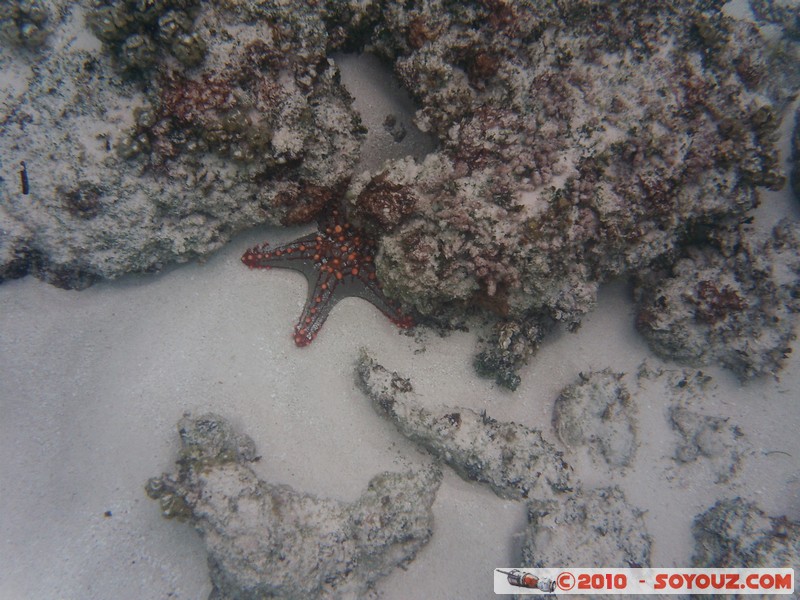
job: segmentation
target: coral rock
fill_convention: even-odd
[[[790,521],[785,517],[768,517],[757,505],[739,498],[720,500],[712,507],[695,518],[693,529],[695,544],[692,566],[710,568],[754,568],[787,567],[800,563],[800,523]],[[795,569],[795,591],[800,588],[800,573]]]
[[[651,542],[642,518],[642,512],[630,505],[621,490],[614,487],[592,490],[579,490],[565,498],[554,500],[533,500],[528,505],[528,527],[523,544],[521,564],[527,567],[541,568],[562,565],[581,565],[587,567],[646,567],[650,565],[650,552]]]
[[[796,312],[800,311],[800,259],[797,254],[800,247],[795,224],[783,220],[767,239],[759,239],[741,229],[713,233],[708,245],[689,248],[688,256],[678,261],[669,274],[656,270],[642,276],[636,291],[639,303],[636,326],[659,355],[694,364],[719,361],[743,379],[777,372],[790,349]]]
[[[517,371],[536,350],[547,332],[552,326],[552,318],[532,316],[526,319],[502,321],[495,325],[489,338],[484,344],[485,348],[476,356],[474,363],[477,374],[483,377],[493,378],[497,384],[512,391],[517,388],[521,380]]]
[[[537,492],[549,496],[554,492],[563,492],[569,489],[569,468],[561,457],[561,453],[545,440],[539,432],[513,422],[499,422],[487,416],[465,408],[443,407],[433,410],[424,407],[415,395],[411,384],[408,380],[388,371],[362,351],[357,370],[357,382],[369,397],[378,412],[392,421],[401,433],[415,443],[425,448],[455,470],[463,479],[488,485],[499,497],[511,499],[524,499]]]
[[[379,231],[390,231],[403,221],[408,215],[412,214],[418,201],[407,187],[388,181],[385,173],[373,178],[356,198],[353,218],[365,221],[365,224],[380,228]]]
[[[742,433],[737,427],[728,425],[728,419],[699,414],[682,406],[672,406],[669,414],[671,426],[682,437],[674,458],[681,463],[693,462],[701,458],[712,461],[714,465],[716,483],[725,483],[737,473],[741,458],[740,450]]]
[[[41,0],[8,0],[0,4],[0,40],[32,50],[39,49],[45,42],[50,30],[49,23],[50,14],[46,3]]]
[[[357,160],[363,130],[332,60],[327,60],[325,35],[294,35],[324,30],[321,14],[293,3],[271,9],[269,19],[254,6],[233,11],[222,2],[97,0],[105,7],[88,14],[79,3],[53,0],[48,11],[62,17],[50,26],[52,45],[39,49],[35,70],[26,65],[30,56],[0,43],[0,71],[20,74],[3,96],[5,120],[0,132],[0,217],[4,225],[0,241],[0,280],[30,274],[62,287],[81,288],[99,279],[112,279],[130,272],[153,272],[172,262],[185,262],[216,251],[238,232],[266,222],[295,224],[312,220],[328,198],[340,197]],[[194,61],[193,33],[200,33],[207,44],[202,65],[181,65],[171,57],[171,51]],[[92,48],[90,36],[80,33],[85,15],[105,44],[103,53]],[[136,65],[137,77],[123,76],[115,66],[125,53]],[[22,184],[19,164],[27,164],[26,185]]]
[[[236,432],[221,416],[208,414],[196,418],[184,417],[178,424],[182,444],[177,473],[149,480],[146,493],[160,502],[164,516],[186,519],[201,533],[207,548],[213,600],[253,600],[267,598],[335,598],[363,596],[379,578],[411,560],[432,535],[432,505],[442,475],[434,469],[402,474],[384,473],[373,478],[360,498],[350,504],[298,492],[287,486],[270,484],[259,479],[248,464],[256,459],[253,440]]]
[[[401,164],[410,176],[391,179],[418,199],[413,213],[383,236],[377,269],[388,293],[422,314],[444,318],[481,308],[485,317],[523,323],[546,316],[574,330],[595,304],[598,285],[612,277],[646,269],[656,261],[672,264],[692,235],[695,222],[715,227],[724,216],[740,217],[757,205],[756,187],[779,188],[783,182],[775,141],[780,109],[788,97],[767,84],[774,57],[752,24],[723,15],[721,1],[656,3],[636,0],[603,4],[568,0],[555,3],[470,2],[455,7],[447,3],[390,4],[383,13],[371,47],[392,62],[402,83],[420,103],[415,124],[439,137],[439,148],[414,168],[401,159],[384,164],[375,178]],[[516,386],[519,358],[490,351],[475,363],[486,372],[495,372],[503,385]]]

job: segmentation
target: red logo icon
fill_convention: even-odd
[[[574,586],[576,582],[575,578],[573,574],[569,572],[564,572],[559,574],[556,580],[559,589],[566,591],[571,590]]]

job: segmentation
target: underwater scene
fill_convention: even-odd
[[[27,0],[0,1],[0,600],[180,600],[486,598],[543,594],[797,597],[800,586],[800,358],[800,0]],[[591,572],[572,589],[563,574]],[[634,574],[649,591],[625,587]]]

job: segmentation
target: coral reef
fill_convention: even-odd
[[[93,5],[87,16],[87,23],[98,38],[107,45],[124,68],[135,70],[145,70],[155,65],[166,50],[185,66],[194,66],[202,62],[207,44],[193,28],[200,0],[160,0],[156,1],[124,0],[93,0]]]
[[[6,97],[0,142],[4,229],[0,241],[0,279],[32,273],[60,286],[73,287],[208,254],[243,229],[258,223],[306,224],[345,194],[347,217],[377,241],[376,270],[387,296],[442,324],[476,313],[498,324],[475,362],[478,371],[512,390],[520,382],[517,372],[554,321],[573,331],[594,305],[599,284],[609,278],[672,265],[696,239],[697,231],[742,218],[757,204],[756,188],[783,185],[775,144],[778,117],[789,84],[775,85],[769,74],[798,44],[779,52],[764,42],[755,25],[723,14],[723,0],[595,3],[578,0],[535,3],[477,0],[462,3],[332,2],[265,3],[254,0],[157,0],[93,0],[92,9],[56,0],[58,44],[28,73],[24,92]],[[390,161],[365,176],[352,177],[364,131],[338,78],[333,51],[368,50],[387,60],[419,105],[415,124],[438,138],[439,148],[418,164],[409,158]],[[746,310],[725,289],[706,287],[698,288],[696,298],[712,312]],[[765,20],[779,20],[791,43],[791,16],[780,3],[754,0],[754,11]],[[21,32],[25,18],[38,27],[37,0],[13,3],[5,23]],[[85,18],[102,44],[68,43]],[[0,66],[21,69],[24,57],[2,48]],[[21,191],[15,169],[25,160],[30,184]],[[404,130],[391,118],[383,125],[399,140]],[[705,358],[733,365],[735,359],[711,352]]]
[[[796,565],[800,559],[800,524],[790,521],[784,517],[768,517],[757,505],[739,498],[720,500],[712,507],[695,518],[693,529],[695,544],[692,567],[736,568],[785,567]],[[800,573],[795,571],[795,591],[800,583]]]
[[[403,435],[429,451],[456,471],[463,479],[488,485],[500,498],[525,499],[535,492],[540,495],[551,496],[553,492],[562,493],[569,489],[569,468],[561,457],[561,453],[545,440],[539,432],[513,422],[501,422],[469,409],[447,407],[432,409],[425,408],[414,393],[411,382],[385,369],[362,350],[356,373],[357,383],[369,397],[375,409],[393,423]]]
[[[635,293],[639,304],[636,325],[655,352],[663,356],[694,364],[701,364],[718,361],[732,370],[743,379],[776,372],[792,348],[794,315],[800,308],[800,258],[796,224],[783,220],[766,239],[758,239],[741,227],[708,231],[708,244],[687,249],[686,255],[669,268],[649,270],[640,277]]]
[[[182,444],[176,474],[150,479],[146,488],[149,496],[159,500],[164,517],[186,519],[200,532],[206,545],[214,600],[252,600],[264,598],[327,598],[360,597],[382,576],[411,560],[432,535],[432,505],[442,475],[434,469],[403,474],[383,473],[373,478],[360,498],[350,504],[299,493],[287,486],[270,484],[258,479],[248,463],[256,460],[254,443],[246,436],[239,434],[219,415],[208,414],[195,418],[186,415],[178,424]]]
[[[609,368],[601,371],[580,375],[579,381],[566,387],[555,401],[553,416],[553,425],[561,441],[569,448],[587,446],[592,454],[600,457],[611,467],[624,467],[629,465],[633,459],[637,445],[637,432],[634,417],[635,409],[625,385],[621,381],[623,374],[613,373]]]
[[[550,318],[574,330],[594,304],[599,283],[615,275],[643,270],[657,260],[669,262],[692,237],[695,227],[717,222],[724,215],[741,216],[756,205],[756,186],[779,187],[783,184],[776,151],[777,104],[785,102],[785,96],[771,98],[762,77],[770,60],[755,27],[721,14],[722,2],[658,4],[630,0],[606,5],[575,2],[520,4],[500,2],[389,4],[366,47],[392,61],[399,78],[421,104],[415,122],[438,137],[442,148],[417,166],[400,160],[386,165],[373,178],[416,198],[414,212],[386,230],[376,267],[389,295],[431,317],[478,308],[503,320],[502,327],[527,331],[538,320],[545,329]],[[481,372],[512,389],[519,383],[515,372],[538,343],[539,333],[494,335],[475,363]],[[358,177],[349,193],[352,204],[373,182]],[[501,346],[515,336],[519,351]]]
[[[414,173],[379,175],[394,184],[411,186],[419,200],[416,214],[384,240],[384,252],[378,263],[380,275],[392,291],[424,313],[433,313],[452,303],[497,296],[495,305],[515,316],[545,308],[558,320],[575,325],[592,305],[598,280],[645,265],[684,241],[687,224],[722,213],[740,214],[754,205],[753,185],[781,185],[774,142],[775,117],[768,100],[758,93],[757,82],[725,67],[759,59],[759,41],[754,31],[715,12],[701,12],[690,2],[685,13],[631,0],[611,7],[567,2],[564,6],[518,7],[502,2],[473,2],[457,11],[434,3],[423,7],[392,5],[374,48],[393,59],[402,81],[421,101],[417,122],[438,134],[445,148]]]
[[[21,46],[33,50],[37,49],[44,44],[49,33],[49,23],[50,15],[46,3],[41,0],[9,0],[0,4],[0,40],[13,45]]]
[[[222,3],[197,3],[193,29],[207,39],[215,32],[214,42],[208,44],[202,66],[189,69],[164,52],[156,52],[157,62],[137,78],[123,76],[114,68],[112,56],[99,51],[85,31],[81,4],[58,0],[50,9],[64,14],[52,50],[42,54],[35,69],[24,70],[25,57],[0,47],[0,69],[22,73],[21,85],[3,90],[3,125],[0,129],[0,193],[3,228],[0,234],[0,280],[31,274],[61,287],[80,288],[102,278],[113,278],[125,273],[154,271],[171,262],[190,260],[218,249],[237,232],[264,222],[294,224],[311,221],[328,201],[341,195],[356,162],[363,130],[334,64],[326,58],[326,40],[322,15],[308,7],[230,7]],[[176,3],[135,3],[117,0],[108,9],[162,11]],[[27,185],[21,185],[18,164],[26,163]],[[178,3],[187,11],[196,3]],[[158,17],[162,26],[169,11]]]
[[[583,565],[587,567],[646,567],[650,565],[650,552],[651,542],[642,519],[642,513],[627,502],[622,491],[614,486],[592,490],[577,490],[567,497],[556,500],[532,500],[528,506],[528,525],[523,543],[521,564],[527,567],[542,568],[557,565]]]

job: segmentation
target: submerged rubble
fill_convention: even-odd
[[[652,391],[666,400],[664,417],[674,433],[675,444],[672,456],[674,463],[669,479],[676,476],[682,480],[692,471],[695,477],[700,476],[701,480],[718,484],[727,484],[739,475],[745,458],[752,453],[753,449],[745,433],[739,425],[729,418],[708,414],[708,398],[714,394],[714,379],[702,371],[689,369],[652,369],[646,360],[639,367],[638,377],[640,389],[645,378],[657,387]],[[688,471],[686,465],[692,465]]]
[[[695,518],[693,529],[695,543],[692,567],[734,568],[739,567],[751,568],[788,567],[797,565],[800,560],[800,524],[789,520],[785,517],[768,517],[758,506],[741,498],[719,500],[713,507]],[[795,591],[800,585],[800,573],[795,569]]]
[[[478,375],[488,378],[493,378],[497,384],[512,391],[516,390],[521,380],[517,371],[538,348],[546,333],[551,329],[552,320],[545,317],[537,316],[522,320],[504,320],[495,324],[483,350],[476,357],[474,363],[475,369]]]
[[[556,500],[532,500],[528,506],[528,526],[523,543],[521,564],[527,567],[540,568],[550,568],[556,565],[581,565],[587,567],[637,568],[650,566],[651,541],[642,518],[643,513],[629,504],[621,490],[614,486],[592,490],[577,490],[567,497]]]
[[[649,566],[651,542],[642,519],[642,513],[627,502],[622,491],[615,487],[586,489],[571,474],[571,468],[562,460],[562,454],[542,438],[541,433],[514,422],[500,422],[468,409],[447,407],[432,409],[424,407],[414,392],[411,382],[387,370],[362,350],[356,372],[357,383],[369,397],[376,410],[391,421],[405,437],[424,448],[456,471],[463,479],[487,485],[501,498],[526,501],[529,523],[523,534],[521,565],[525,567],[551,567],[555,565],[580,564],[589,567]],[[598,377],[609,376],[618,383],[616,377],[608,371]]]
[[[637,446],[637,432],[634,417],[635,409],[625,385],[621,381],[623,374],[613,373],[609,368],[602,371],[580,374],[580,380],[564,389],[556,400],[553,415],[553,425],[561,441],[569,448],[588,446],[590,453],[603,459],[610,467],[627,467],[633,459]]]
[[[182,440],[177,472],[149,480],[146,490],[150,497],[158,500],[165,518],[187,519],[199,531],[207,547],[213,600],[253,600],[267,598],[335,598],[363,596],[379,578],[412,560],[432,534],[432,505],[442,475],[434,468],[402,474],[384,473],[374,477],[361,497],[351,504],[300,493],[287,486],[271,484],[259,479],[248,464],[257,459],[252,439],[238,433],[219,415],[208,414],[195,418],[186,415],[177,425]]]
[[[534,493],[549,496],[569,490],[569,466],[562,460],[561,453],[545,440],[539,432],[513,422],[499,422],[486,415],[464,408],[445,407],[433,409],[423,406],[414,393],[411,382],[387,370],[362,350],[356,373],[357,382],[370,399],[375,409],[393,423],[403,435],[430,452],[456,471],[463,479],[488,485],[499,497],[510,499],[526,499]]]
[[[688,248],[686,255],[669,268],[651,270],[641,275],[635,292],[639,306],[636,322],[637,327],[657,354],[691,364],[722,363],[744,380],[761,375],[776,373],[791,350],[795,317],[800,308],[800,244],[794,223],[782,221],[766,239],[758,239],[741,227],[709,232],[707,246]]]

